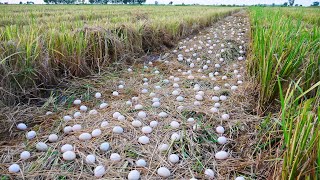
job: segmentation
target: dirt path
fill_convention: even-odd
[[[89,101],[83,101],[83,96],[81,104],[87,107],[88,111],[81,111],[81,117],[73,117],[79,110],[80,105],[75,105],[67,111],[54,113],[43,117],[47,121],[36,129],[27,129],[37,131],[37,136],[31,140],[25,140],[18,145],[3,147],[1,159],[0,174],[6,174],[13,178],[42,179],[46,178],[55,179],[62,179],[68,177],[74,179],[86,179],[93,178],[95,166],[101,165],[105,167],[104,179],[126,179],[130,171],[139,170],[142,179],[160,179],[157,170],[161,167],[166,167],[170,172],[169,179],[234,179],[239,176],[243,176],[247,179],[260,177],[255,168],[257,164],[252,157],[253,140],[255,136],[255,126],[259,118],[253,115],[254,107],[251,91],[252,85],[245,75],[245,57],[249,39],[249,22],[245,12],[241,12],[223,19],[211,27],[204,30],[197,35],[185,39],[180,42],[177,49],[169,54],[165,59],[151,63],[146,63],[144,67],[135,66],[128,71],[124,71],[120,77],[109,76],[96,78],[93,82],[103,97]],[[63,160],[60,150],[63,144],[71,144],[77,159],[70,161]],[[96,129],[101,129],[101,135],[85,141],[78,140],[82,133],[90,133]],[[8,172],[8,168],[13,163],[20,164],[21,172],[16,174]],[[42,153],[36,149],[36,143],[45,142],[49,149]],[[18,155],[25,150],[30,151],[31,158],[27,160],[21,160]],[[214,156],[220,151],[227,151],[227,159],[219,160]],[[91,153],[97,158],[94,164],[88,164],[85,157]],[[53,133],[57,134],[59,138],[57,142],[48,142],[48,136]],[[175,154],[179,157],[178,162],[174,163],[169,161],[170,154]],[[109,143],[109,149],[105,152],[100,149],[100,145],[105,142]],[[136,165],[138,159],[145,159],[146,167]],[[73,126],[75,131],[64,133],[66,126]],[[222,134],[216,131],[217,126],[223,126],[225,130]],[[158,147],[164,148],[163,144],[168,144],[168,149],[161,152]],[[113,152],[121,156],[117,161],[117,155],[112,155],[116,161],[109,159]],[[108,103],[106,107],[100,109],[101,103]],[[73,118],[67,121],[63,118],[68,115]],[[224,138],[217,139],[223,136],[228,140],[223,144]],[[76,124],[81,125],[81,129],[77,130]],[[124,130],[119,134],[114,132]],[[144,140],[148,144],[141,144]],[[177,157],[173,155],[172,160]]]

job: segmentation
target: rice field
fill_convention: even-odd
[[[114,5],[108,6],[61,6],[0,6],[1,13],[0,18],[0,35],[1,75],[3,79],[0,85],[5,88],[0,92],[5,98],[3,103],[12,105],[17,101],[24,101],[22,97],[33,98],[42,94],[37,89],[45,89],[57,85],[60,79],[72,76],[82,77],[96,72],[100,72],[102,68],[115,62],[122,63],[128,63],[133,62],[138,58],[151,51],[159,51],[167,48],[171,48],[178,39],[209,25],[221,18],[238,10],[238,8],[190,7],[118,6]]]
[[[0,56],[1,96],[0,125],[5,128],[0,129],[0,175],[1,179],[150,179],[320,179],[320,127],[319,123],[320,109],[320,38],[318,8],[269,8],[253,7],[241,8],[202,6],[124,6],[118,5],[62,6],[4,6],[0,9],[0,38]]]

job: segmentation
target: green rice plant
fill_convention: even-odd
[[[275,9],[251,8],[250,14],[253,27],[252,32],[253,43],[252,44],[252,53],[249,61],[248,62],[248,71],[251,76],[255,77],[256,81],[260,86],[259,109],[264,111],[269,104],[279,97],[279,89],[277,85],[277,77],[279,77],[285,90],[290,80],[297,80],[301,77],[300,85],[308,88],[320,80],[319,71],[319,55],[316,51],[320,49],[320,43],[319,27],[308,28],[305,23],[300,20],[284,16],[282,11]],[[316,90],[308,95],[310,96],[314,95]]]
[[[282,86],[279,78],[278,84],[279,83],[281,106],[281,122],[284,139],[284,149],[282,169],[282,179],[315,179],[319,178],[320,162],[320,151],[319,147],[320,141],[320,128],[319,119],[320,109],[319,105],[320,101],[320,95],[319,91],[315,97],[311,98],[307,98],[305,96],[308,92],[320,87],[320,81],[304,92],[297,83],[291,83],[287,89],[286,94],[282,93]]]

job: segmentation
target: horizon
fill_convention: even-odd
[[[189,4],[209,5],[222,5],[220,4],[229,5],[250,5],[265,4],[270,5],[274,3],[274,4],[279,5],[283,4],[289,1],[284,0],[278,1],[280,0],[241,0],[243,1],[235,0],[199,0],[195,1],[191,0],[172,0],[173,2],[174,5],[182,4],[183,3],[188,5]],[[32,1],[36,4],[46,4],[41,0],[0,0],[1,3],[7,2],[10,4],[19,4],[19,2],[23,2],[24,4],[28,1]],[[305,6],[309,6],[316,0],[296,0],[294,4],[297,4]],[[159,4],[169,4],[170,0],[158,0]],[[145,4],[155,4],[155,0],[147,0]],[[85,3],[88,3],[88,0],[86,0]]]

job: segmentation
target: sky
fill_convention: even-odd
[[[284,2],[288,2],[285,0],[156,0],[161,4],[167,4],[171,1],[173,1],[174,4],[179,4],[183,3],[188,4],[192,4],[194,3],[206,5],[221,4],[231,4],[229,5],[235,4],[240,5],[244,4],[248,5],[257,4],[273,4],[271,3],[279,4],[283,4]],[[7,2],[10,4],[17,4],[21,1],[25,3],[27,1],[32,1],[36,3],[37,4],[43,4],[43,0],[0,0],[0,2]],[[317,1],[315,0],[295,0],[295,4],[301,4],[305,6],[308,6],[312,4],[312,2]],[[147,3],[150,4],[154,4],[155,0],[147,0]]]

